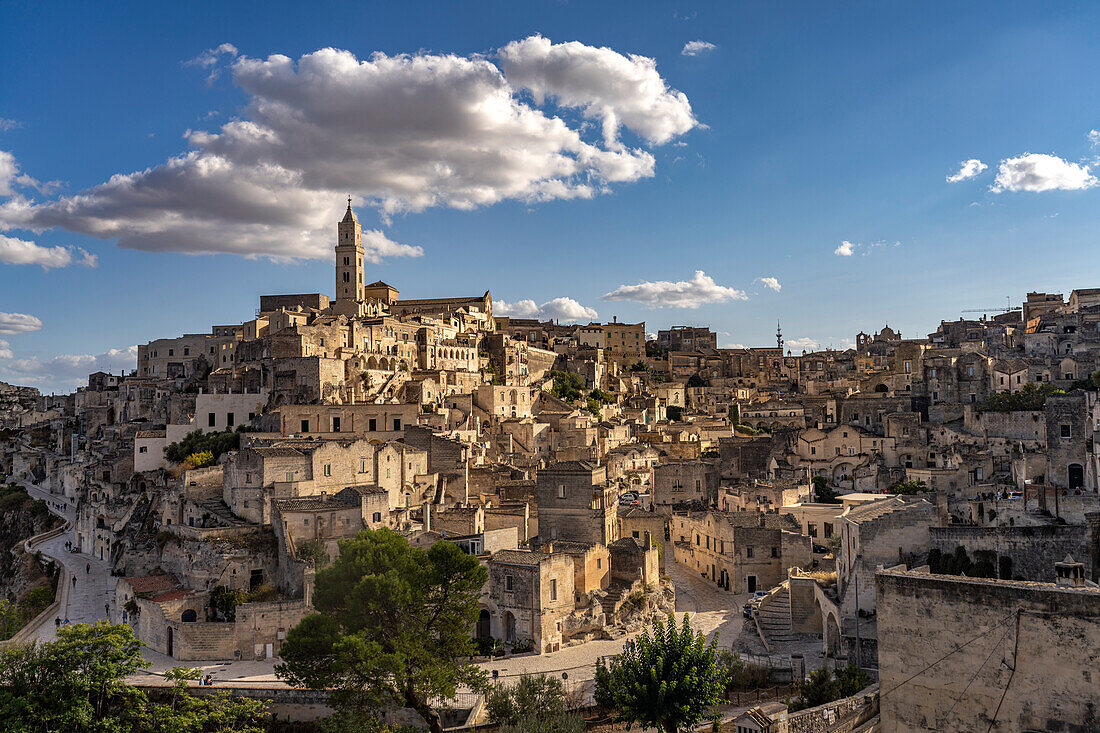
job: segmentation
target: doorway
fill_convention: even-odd
[[[1068,481],[1070,489],[1078,489],[1084,487],[1084,471],[1082,465],[1074,463],[1068,465]]]
[[[476,638],[487,638],[491,636],[491,619],[490,614],[486,609],[481,609],[476,629]]]
[[[747,578],[747,591],[750,593],[755,593],[757,589],[757,577],[754,575],[748,575]]]
[[[174,657],[174,631],[173,627],[169,626],[167,628],[167,656]]]

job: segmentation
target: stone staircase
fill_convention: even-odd
[[[791,610],[789,584],[785,582],[779,589],[775,591],[769,596],[763,599],[757,612],[757,617],[761,631],[769,645],[793,641],[796,637],[791,631]]]
[[[609,623],[613,620],[618,609],[625,598],[630,592],[632,585],[621,581],[613,581],[609,586],[605,595],[601,602],[605,617]]]

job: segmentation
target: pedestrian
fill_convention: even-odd
[[[77,578],[74,576],[72,579],[72,585],[75,589],[77,582]]]
[[[70,622],[69,618],[66,617],[65,621],[64,619],[63,625],[67,626],[70,625]]]
[[[61,620],[60,617],[56,617],[55,620],[55,627],[59,628],[61,624]]]
[[[87,563],[86,566],[86,574],[90,574],[90,563]]]
[[[110,614],[109,609],[109,603],[105,603],[105,617],[108,618]]]

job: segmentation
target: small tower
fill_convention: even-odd
[[[777,340],[777,345],[780,352],[782,353],[784,343],[782,335],[780,322],[777,319],[777,334],[776,332]]]
[[[361,304],[364,300],[364,261],[365,253],[362,243],[362,229],[351,206],[350,196],[346,213],[338,225],[338,240],[335,248],[336,258],[336,299],[334,305],[334,312],[348,316],[359,315]]]

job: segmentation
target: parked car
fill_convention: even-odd
[[[813,544],[812,549],[813,553],[822,554],[826,554],[832,551],[828,549],[828,548],[822,545],[817,544]]]
[[[753,601],[758,602],[763,598],[768,595],[768,591],[758,590],[754,592]]]

